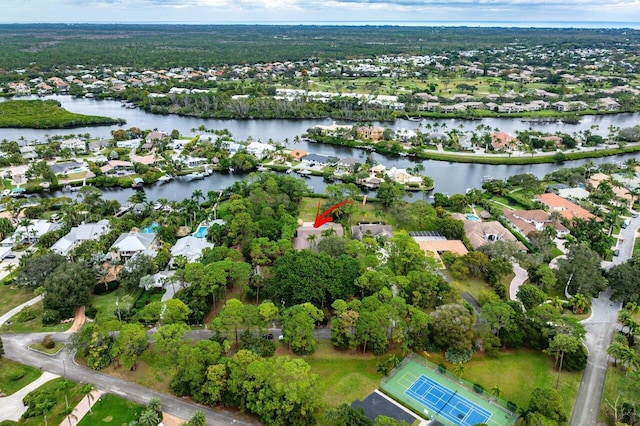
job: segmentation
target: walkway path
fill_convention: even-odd
[[[40,295],[14,308],[5,314],[0,317],[0,328],[5,323],[12,317],[21,311],[24,307],[33,305],[37,303],[42,300],[42,296]]]
[[[94,405],[101,396],[105,393],[97,389],[90,392],[92,398],[84,397],[82,399],[76,406],[73,410],[60,424],[60,426],[76,426],[89,411],[89,407]]]
[[[509,294],[511,300],[516,300],[516,295],[520,286],[528,279],[528,274],[526,270],[522,268],[519,264],[514,262],[513,264],[513,270],[515,275],[510,284]]]
[[[60,376],[48,372],[44,372],[40,377],[10,396],[0,398],[0,405],[2,408],[0,411],[0,421],[9,420],[18,421],[26,410],[27,407],[25,407],[22,401],[25,396],[32,391],[38,388],[45,383]]]
[[[83,305],[77,309],[74,317],[74,321],[71,327],[67,330],[65,331],[68,333],[72,333],[76,332],[80,330],[84,324],[86,320],[85,310],[85,306]]]

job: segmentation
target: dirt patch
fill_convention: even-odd
[[[77,309],[72,326],[65,332],[69,333],[73,333],[79,331],[80,329],[84,324],[86,320],[85,311],[85,306],[81,306],[81,307]]]
[[[178,417],[163,412],[163,414],[162,423],[166,426],[180,426],[184,424],[187,420],[186,419],[182,419]]]

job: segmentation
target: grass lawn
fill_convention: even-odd
[[[25,322],[17,322],[5,323],[0,330],[0,332],[7,333],[11,332],[18,333],[41,332],[62,332],[68,329],[72,324],[71,322],[63,324],[58,324],[54,326],[43,326],[42,323],[43,305],[41,301],[32,306],[33,311],[35,314],[35,318]]]
[[[618,365],[616,368],[611,362],[608,368],[600,407],[599,420],[612,424],[608,419],[607,412],[611,410],[609,406],[615,404],[616,398],[620,397],[618,402],[619,406],[623,400],[632,401],[640,401],[640,392],[636,393],[633,393],[622,388],[622,382],[626,375],[626,371]]]
[[[128,306],[132,306],[134,302],[134,295],[127,293],[120,289],[115,290],[108,293],[92,296],[90,302],[97,310],[96,318],[95,319],[96,323],[101,324],[107,321],[116,320],[117,318],[114,313],[116,310],[116,301],[118,301],[119,305],[123,309]]]
[[[480,355],[474,356],[472,360],[464,364],[463,380],[482,385],[485,389],[490,390],[497,384],[502,390],[501,398],[516,403],[518,407],[528,407],[531,392],[536,388],[545,387],[554,388],[557,374],[553,369],[553,359],[543,353],[530,350],[504,351],[494,358]],[[570,418],[574,402],[579,388],[582,372],[562,372],[558,390],[563,398],[567,418]],[[428,360],[437,364],[444,363],[449,371],[453,371],[453,365],[445,360],[443,354],[437,353],[431,353]]]
[[[53,395],[56,403],[47,413],[47,424],[54,425],[59,425],[66,417],[66,409],[65,394],[67,397],[70,410],[77,405],[85,395],[82,390],[85,385],[69,381],[62,378],[57,378],[42,385],[39,389],[49,392]],[[17,424],[23,426],[40,426],[45,424],[44,416],[40,415],[25,420],[21,419]]]
[[[318,424],[325,425],[330,425],[324,418],[324,411],[329,408],[334,408],[344,402],[350,403],[357,399],[362,400],[379,386],[381,376],[376,370],[376,365],[381,359],[385,359],[389,356],[378,357],[369,353],[365,354],[351,351],[341,352],[336,350],[328,340],[321,340],[316,351],[313,355],[302,357],[311,367],[312,372],[319,376],[318,396],[324,403],[325,407],[317,417]],[[278,344],[278,355],[286,355],[293,356],[286,349],[286,345]]]
[[[105,394],[95,403],[92,409],[93,414],[87,413],[78,424],[78,426],[108,425],[126,425],[130,422],[138,419],[144,408],[142,405],[124,399],[111,394]]]
[[[0,305],[0,315],[3,315],[12,309],[26,302],[34,297],[32,288],[10,285],[0,285],[0,301],[3,301]]]
[[[65,345],[64,343],[59,342],[55,342],[55,344],[53,348],[47,348],[41,343],[36,343],[29,345],[29,348],[50,355],[54,355],[58,353]]]
[[[360,222],[371,223],[375,223],[381,220],[384,223],[391,223],[389,218],[382,210],[381,205],[377,202],[368,202],[363,206],[361,202],[356,202],[355,211],[352,216],[351,223],[356,224]],[[321,212],[323,211],[322,206],[326,203],[326,199],[316,198],[304,197],[300,204],[300,217],[303,221],[312,222],[315,220],[318,203],[320,200]],[[380,218],[376,215],[376,211],[381,211],[384,215]]]
[[[18,362],[3,358],[0,364],[0,392],[10,395],[37,379],[43,373],[39,369],[18,363]]]

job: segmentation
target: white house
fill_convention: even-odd
[[[142,140],[138,138],[139,139],[134,139],[122,141],[117,141],[115,145],[119,148],[124,148],[135,149],[139,147],[140,145]]]
[[[78,138],[69,138],[71,139],[66,139],[61,142],[60,144],[60,148],[62,149],[66,149],[82,151],[86,150],[86,142]]]
[[[253,155],[260,160],[261,160],[268,156],[270,152],[275,151],[275,147],[271,145],[253,141],[244,148],[249,153]]]
[[[55,223],[40,219],[31,219],[28,225],[19,225],[16,229],[13,235],[2,241],[1,245],[7,247],[17,244],[32,244],[38,242],[40,237],[48,232],[54,231],[61,228],[63,224]]]
[[[189,263],[196,261],[201,257],[204,250],[213,248],[214,244],[208,242],[203,238],[199,238],[189,235],[177,240],[176,244],[171,249],[171,253],[172,257],[169,265],[174,265],[175,259],[179,256],[184,256]]]
[[[139,253],[148,254],[155,256],[155,252],[159,247],[159,243],[156,233],[142,233],[133,231],[131,232],[121,234],[111,247],[109,251],[114,253],[117,258],[124,259],[128,259]]]
[[[76,227],[72,227],[69,233],[58,240],[51,248],[51,250],[61,255],[67,255],[72,250],[84,241],[92,240],[96,240],[110,231],[110,224],[108,220],[104,219],[96,223],[82,224]]]

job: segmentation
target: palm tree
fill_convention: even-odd
[[[562,312],[564,308],[564,304],[563,300],[558,297],[559,296],[554,296],[549,302],[551,306],[553,306],[558,312]]]
[[[491,390],[492,393],[495,397],[497,399],[499,398],[502,391],[502,390],[498,384],[496,384]]]
[[[465,368],[463,364],[461,363],[456,363],[454,366],[453,370],[454,374],[458,375],[461,379],[465,371]]]
[[[204,412],[199,410],[195,412],[194,413],[190,419],[189,418],[188,426],[203,426],[206,424],[206,420],[207,420]]]
[[[160,421],[158,414],[154,410],[150,409],[145,409],[141,414],[138,422],[140,426],[157,426]]]
[[[95,388],[93,384],[88,384],[83,387],[83,392],[87,392],[86,393],[89,409],[90,414],[93,414],[92,409],[92,402],[95,398],[93,394],[92,393]]]
[[[633,347],[631,348],[627,346],[622,353],[620,359],[622,363],[626,366],[627,372],[633,370],[637,369],[640,365],[640,357]]]
[[[34,240],[31,230],[30,232],[30,227],[33,226],[33,221],[28,218],[24,218],[19,222],[19,226],[24,227],[27,240],[33,244]]]
[[[571,298],[570,303],[572,307],[574,313],[578,314],[582,314],[584,311],[589,309],[591,303],[590,298],[583,294],[579,293]]]
[[[315,234],[309,234],[306,239],[307,243],[308,241],[309,243],[310,248],[315,248],[315,244],[317,237]]]
[[[198,189],[194,190],[191,196],[192,199],[194,199],[199,202],[200,199],[205,200],[206,198],[204,195],[202,190]]]
[[[617,361],[622,358],[625,351],[628,347],[628,343],[626,339],[623,335],[617,333],[614,337],[614,341],[611,343],[607,349],[607,354],[614,358],[614,366],[617,366]]]

